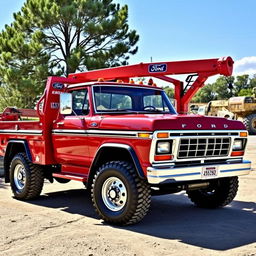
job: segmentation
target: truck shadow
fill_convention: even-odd
[[[91,200],[90,193],[88,190],[84,189],[73,189],[69,190],[65,190],[56,192],[46,193],[39,197],[38,199],[26,202],[45,207],[60,209],[59,208],[63,211],[74,214],[79,214],[88,217],[98,218],[98,217],[94,210]]]
[[[221,209],[210,210],[198,208],[192,205],[184,193],[177,195],[169,195],[152,197],[152,206],[148,214],[143,221],[133,226],[121,227],[114,227],[116,228],[170,240],[178,240],[183,243],[192,245],[207,249],[220,250],[227,250],[242,246],[256,242],[256,202],[250,202],[234,201],[231,205]],[[79,214],[87,217],[98,218],[94,211],[91,201],[89,192],[84,189],[71,190],[44,194],[39,199],[28,202],[37,205],[53,208],[61,208],[61,210],[71,213]],[[102,224],[105,225],[103,221]]]
[[[4,182],[4,178],[2,177],[0,177],[0,189],[5,189],[9,188],[9,185]]]
[[[180,195],[170,195],[153,198],[152,203],[151,211],[142,223],[135,226],[125,228],[132,231],[167,239],[173,239],[178,240],[183,243],[192,245],[208,249],[221,250],[227,250],[242,246],[256,242],[256,202],[250,202],[234,201],[231,205],[221,209],[201,209],[192,205],[184,193]]]

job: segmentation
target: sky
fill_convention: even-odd
[[[143,62],[150,62],[152,57],[153,62],[164,61],[184,60],[210,58],[216,58],[224,56],[231,56],[235,61],[234,75],[246,74],[256,74],[256,20],[255,16],[256,4],[256,0],[182,0],[114,0],[122,5],[127,4],[129,8],[129,24],[131,29],[135,29],[140,36],[139,47],[139,51],[135,56],[131,56],[129,63],[132,64]],[[17,12],[26,0],[0,0],[1,5],[0,12],[0,30],[3,29],[5,24],[10,24],[13,19],[13,12]]]

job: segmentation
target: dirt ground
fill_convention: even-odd
[[[4,184],[0,178],[0,255],[27,255],[112,255],[186,255],[190,256],[197,255],[237,255],[256,256],[256,171],[251,174],[240,178],[239,192],[232,204],[222,209],[214,210],[199,209],[193,206],[184,193],[172,195],[153,197],[151,210],[141,223],[127,227],[116,227],[104,224],[96,215],[92,206],[89,194],[79,182],[71,182],[67,184],[45,183],[42,196],[36,200],[28,202],[13,200],[9,185]],[[256,136],[250,136],[246,159],[251,159],[256,170]]]

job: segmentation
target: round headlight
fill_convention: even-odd
[[[170,143],[171,142],[166,142],[167,141],[163,142],[158,142],[157,145],[157,153],[160,154],[166,154],[171,153],[170,150],[171,150]]]

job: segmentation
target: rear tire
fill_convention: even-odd
[[[25,153],[17,153],[12,160],[10,167],[10,180],[11,188],[15,198],[22,200],[26,200],[33,199],[39,196],[42,190],[44,179],[43,171],[41,167],[30,162]]]
[[[243,122],[245,126],[249,133],[249,134],[254,135],[256,134],[256,114],[253,114],[249,115],[243,119]]]
[[[209,188],[190,191],[187,191],[188,196],[193,203],[199,207],[204,208],[214,208],[223,207],[227,205],[232,202],[232,201],[236,195],[238,190],[238,177],[230,177],[226,178],[223,178],[213,181]]]
[[[145,216],[149,209],[151,200],[150,188],[147,182],[139,178],[132,164],[122,161],[113,161],[107,163],[100,167],[97,173],[95,174],[92,185],[91,192],[93,204],[99,216],[108,223],[119,225],[125,225],[134,224],[140,221]]]

